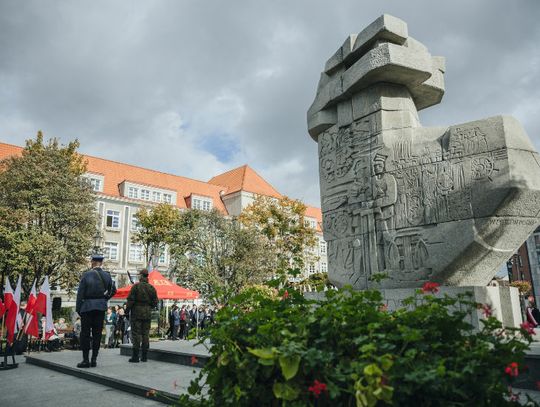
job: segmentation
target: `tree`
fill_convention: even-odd
[[[52,284],[59,284],[69,289],[77,283],[80,273],[87,262],[96,229],[97,219],[94,196],[90,187],[82,177],[86,170],[86,164],[83,157],[77,153],[78,141],[71,142],[66,146],[61,146],[56,138],[44,143],[43,134],[38,132],[36,139],[27,141],[21,155],[10,157],[0,162],[0,269],[3,284],[6,276],[14,277],[20,273],[23,277],[23,288],[28,291],[34,279],[40,280],[47,274]]]
[[[215,210],[208,212],[197,210],[188,210],[180,215],[179,219],[175,226],[170,245],[171,255],[174,260],[174,272],[179,278],[182,284],[189,288],[197,290],[204,296],[209,298],[219,296],[222,301],[232,294],[236,294],[245,286],[263,282],[271,275],[272,265],[269,261],[269,252],[264,240],[260,234],[248,229],[243,228],[236,220],[226,219],[219,211]]]
[[[259,196],[254,202],[243,210],[239,218],[240,222],[247,228],[259,230],[265,236],[277,257],[276,261],[277,271],[284,271],[290,269],[302,270],[307,262],[312,260],[311,249],[317,245],[317,239],[315,231],[304,220],[306,207],[301,201],[283,197],[279,199],[263,196]]]
[[[141,207],[136,215],[139,225],[137,231],[134,235],[132,240],[136,243],[142,243],[145,252],[147,262],[151,256],[159,257],[159,254],[164,250],[166,245],[171,241],[173,226],[179,219],[179,211],[171,205],[166,203],[163,203],[151,208]]]

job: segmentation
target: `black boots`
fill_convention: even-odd
[[[139,350],[137,349],[133,349],[132,356],[129,360],[129,362],[134,363],[139,363]]]
[[[91,366],[89,361],[88,360],[84,360],[76,365],[78,366],[76,367],[81,368],[89,368]]]
[[[141,362],[147,362],[147,349],[143,348],[142,350],[141,357]]]
[[[90,367],[96,367],[97,363],[96,362],[98,354],[98,350],[93,350],[92,353],[92,357],[90,363]]]
[[[90,367],[89,358],[89,352],[87,351],[83,351],[83,361],[77,364],[77,367],[80,368],[88,368]]]

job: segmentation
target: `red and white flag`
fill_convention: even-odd
[[[2,299],[0,299],[0,318],[3,317],[4,314],[6,309],[4,303],[3,304]]]
[[[19,276],[16,288],[14,293],[9,283],[9,280],[7,280],[6,285],[4,296],[6,303],[9,302],[9,307],[7,307],[6,327],[7,331],[7,339],[8,343],[12,344],[14,339],[15,333],[17,332],[18,326],[21,320],[20,318],[19,311],[21,288],[21,276]]]
[[[26,309],[26,321],[24,331],[27,335],[39,338],[39,329],[37,312],[35,310],[37,300],[36,287],[36,282],[34,281],[31,291],[28,298]]]
[[[48,276],[46,276],[44,281],[41,287],[34,307],[34,311],[42,314],[46,317],[46,321],[44,329],[45,339],[47,339],[54,334],[54,327],[52,313],[52,303],[50,293],[50,288]]]
[[[6,281],[4,289],[4,305],[6,312],[8,311],[13,300],[13,290],[12,288],[8,277],[6,277]]]

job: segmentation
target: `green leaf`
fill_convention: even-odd
[[[274,357],[275,352],[275,348],[260,348],[256,349],[247,347],[247,349],[249,353],[250,353],[262,359],[273,359]]]
[[[281,369],[283,375],[286,380],[290,380],[291,378],[295,377],[298,371],[299,365],[301,358],[295,355],[295,356],[279,356],[279,362]]]
[[[259,360],[258,358],[258,363],[262,365],[269,366],[273,366],[274,364],[274,359],[264,359],[260,358]]]
[[[275,382],[273,386],[273,392],[276,398],[290,401],[296,399],[300,393],[300,389],[299,389],[290,385],[291,384]]]
[[[371,365],[367,365],[364,369],[364,374],[370,376],[382,376],[383,373],[379,367],[375,364],[369,364]]]

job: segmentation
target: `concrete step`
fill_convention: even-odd
[[[187,366],[203,367],[210,356],[208,344],[199,344],[195,341],[189,341],[181,340],[177,341],[167,340],[162,341],[151,342],[148,352],[148,359],[164,362]],[[120,354],[124,356],[132,356],[132,344],[124,344],[120,346]]]
[[[26,356],[26,363],[35,365],[90,381],[146,398],[151,398],[166,404],[173,404],[180,394],[186,394],[191,380],[198,376],[201,368],[151,360],[145,363],[129,363],[127,358],[120,355],[118,349],[105,349],[100,351],[97,367],[83,369],[75,367],[82,359],[81,351],[68,351],[45,353],[36,353]],[[148,394],[153,390],[157,391],[155,395]]]
[[[525,357],[525,364],[526,368],[520,368],[520,373],[514,382],[514,386],[521,389],[534,390],[540,390],[538,386],[540,379],[540,342],[536,341],[531,344],[530,352],[529,350]],[[535,337],[535,340],[538,336],[538,333]]]

